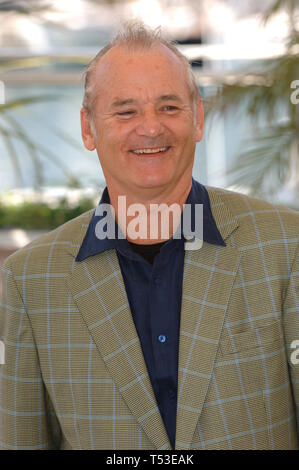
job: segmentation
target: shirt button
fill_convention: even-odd
[[[162,280],[158,277],[155,277],[154,279],[154,283],[155,285],[159,285],[161,281]]]
[[[175,398],[175,391],[173,389],[169,389],[169,396],[171,399]]]
[[[158,340],[160,341],[158,342],[164,343],[166,340],[166,336],[164,335],[159,335]]]

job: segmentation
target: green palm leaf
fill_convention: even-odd
[[[291,172],[298,172],[299,156],[299,107],[294,105],[291,101],[291,83],[299,78],[299,54],[294,52],[294,44],[298,48],[299,36],[294,19],[298,9],[298,0],[275,0],[266,12],[264,18],[265,22],[282,8],[287,8],[290,21],[290,35],[286,43],[286,52],[284,56],[274,58],[269,60],[257,61],[251,64],[250,68],[244,69],[233,79],[223,85],[220,92],[206,102],[207,115],[211,117],[224,114],[228,110],[245,108],[245,112],[251,117],[255,127],[255,138],[243,142],[243,146],[247,149],[239,154],[233,166],[229,167],[228,174],[229,184],[233,184],[238,187],[245,187],[252,193],[263,196],[273,194],[278,185],[284,185],[290,180]],[[284,126],[279,124],[283,116]],[[298,186],[299,188],[299,177],[297,173]],[[265,121],[268,127],[264,129]],[[260,122],[264,122],[261,129]]]

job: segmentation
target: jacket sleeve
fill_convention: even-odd
[[[298,438],[299,440],[299,251],[297,248],[297,254],[295,257],[292,267],[283,307],[283,323],[289,370],[292,386],[295,410],[296,410],[297,428]]]
[[[23,300],[18,290],[8,258],[5,263],[2,270],[2,279],[3,283],[2,298],[0,305],[0,336],[2,356],[0,363],[0,449],[16,450],[27,449],[58,449],[61,436],[61,431],[43,382],[39,362],[38,353],[29,317],[26,311]]]

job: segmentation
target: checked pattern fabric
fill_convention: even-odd
[[[171,449],[155,398],[130,310],[122,277],[115,250],[108,250],[78,263],[74,261],[94,211],[90,211],[36,240],[8,258],[3,268],[3,295],[0,313],[0,339],[5,345],[5,363],[0,366],[0,449]],[[299,216],[297,212],[233,192],[207,187],[215,221],[227,246],[218,246],[204,242],[201,250],[185,251],[179,346],[178,405],[175,449],[298,449],[299,366],[292,362],[292,342],[299,339]]]

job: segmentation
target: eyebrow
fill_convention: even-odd
[[[163,95],[158,98],[158,101],[177,101],[181,102],[182,101],[180,97],[174,94],[165,94],[167,95]]]
[[[138,101],[132,98],[124,99],[117,98],[113,101],[112,106],[115,108],[125,106],[127,105],[138,104]],[[159,101],[176,101],[180,102],[182,101],[180,97],[174,94],[164,94],[166,95],[162,95],[156,100]]]
[[[113,101],[112,106],[115,107],[119,107],[124,106],[130,104],[136,104],[137,102],[136,100],[129,98],[131,99],[121,99],[117,98]]]

